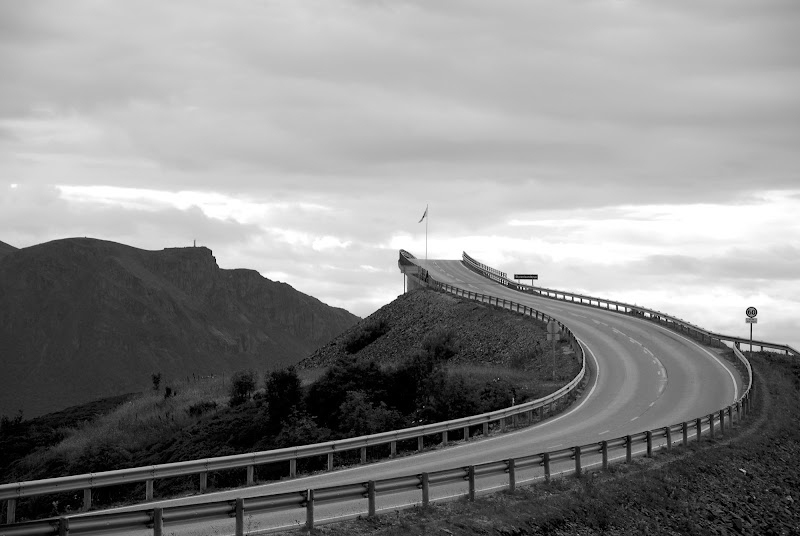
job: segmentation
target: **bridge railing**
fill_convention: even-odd
[[[510,288],[526,293],[579,304],[618,311],[643,317],[665,325],[676,331],[686,333],[709,345],[720,347],[726,342],[730,346],[736,344],[750,344],[750,339],[746,338],[721,334],[706,330],[689,322],[656,310],[622,302],[559,290],[522,284],[512,280],[490,276],[486,265],[480,263],[464,252],[462,258],[464,265],[475,272]],[[772,343],[754,339],[751,346],[758,347],[762,350],[766,349],[779,351],[797,356],[800,352],[789,345]]]
[[[92,503],[92,490],[112,485],[145,483],[145,502],[154,499],[154,481],[179,476],[199,476],[199,492],[206,491],[208,472],[240,468],[246,469],[247,485],[253,485],[256,466],[285,462],[289,462],[289,476],[296,477],[298,459],[327,456],[327,470],[333,470],[336,453],[359,451],[361,463],[367,463],[367,449],[389,445],[391,456],[396,454],[398,442],[417,440],[417,451],[422,450],[425,436],[440,436],[443,444],[448,442],[448,433],[459,431],[468,440],[472,428],[479,426],[483,435],[488,435],[490,425],[505,427],[511,418],[513,426],[532,424],[554,414],[569,403],[586,375],[586,361],[584,351],[574,334],[557,319],[560,334],[566,338],[579,360],[581,370],[565,386],[542,398],[503,409],[458,419],[369,435],[309,445],[244,454],[187,461],[0,485],[0,499],[7,502],[6,523],[14,523],[16,516],[16,505],[20,499],[69,491],[83,491],[83,509],[88,510]],[[437,289],[469,299],[507,309],[546,323],[551,317],[541,312],[518,303],[460,289],[435,280],[423,269],[415,275]]]

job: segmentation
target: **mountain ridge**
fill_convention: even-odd
[[[359,319],[343,309],[330,307],[284,283],[270,281],[251,269],[220,269],[210,249],[204,247],[168,248],[158,251],[148,251],[113,242],[87,238],[67,238],[11,251],[0,257],[0,352],[5,372],[0,379],[0,414],[12,414],[21,408],[27,418],[100,397],[146,389],[151,383],[151,374],[161,372],[165,382],[178,377],[228,373],[246,368],[262,369],[296,363]]]

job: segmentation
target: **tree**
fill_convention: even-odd
[[[294,367],[289,367],[284,369],[273,371],[267,374],[265,378],[265,399],[267,403],[267,412],[270,428],[277,431],[281,422],[287,419],[293,412],[302,410],[303,392],[300,379]]]
[[[160,386],[160,383],[162,378],[162,374],[159,372],[157,373],[153,373],[151,376],[153,385],[153,389],[154,391],[158,391]]]
[[[256,373],[252,370],[242,370],[233,374],[231,381],[229,404],[235,406],[243,403],[249,400],[255,390],[256,384]]]

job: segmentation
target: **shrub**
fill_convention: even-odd
[[[151,375],[153,386],[153,390],[158,391],[159,389],[162,376],[160,372],[158,373],[154,373]]]
[[[198,417],[208,412],[213,411],[217,409],[217,402],[209,400],[204,400],[191,405],[186,409],[187,414],[192,417]]]
[[[294,366],[271,372],[266,375],[265,382],[265,400],[267,404],[267,414],[271,429],[277,430],[281,422],[289,417],[292,412],[302,410],[301,406],[303,399],[303,393],[300,380]]]
[[[256,387],[256,373],[252,370],[245,370],[234,373],[231,379],[231,384],[229,394],[229,402],[230,406],[234,406],[239,405],[249,400]]]
[[[390,327],[385,320],[374,320],[367,322],[358,329],[350,333],[346,338],[344,342],[344,348],[347,353],[354,354],[358,352],[370,344],[389,331]]]

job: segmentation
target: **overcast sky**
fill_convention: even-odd
[[[755,336],[800,348],[800,4],[797,0],[544,1],[428,0],[142,1],[0,1],[0,240],[21,247],[71,236],[93,236],[151,250],[196,243],[212,249],[221,268],[247,267],[364,317],[402,293],[403,281],[397,267],[398,248],[425,255],[425,223],[417,223],[429,204],[428,257],[456,259],[464,252],[506,272],[538,272],[541,285],[623,300],[663,310],[715,330],[746,336],[745,307],[760,309]]]

